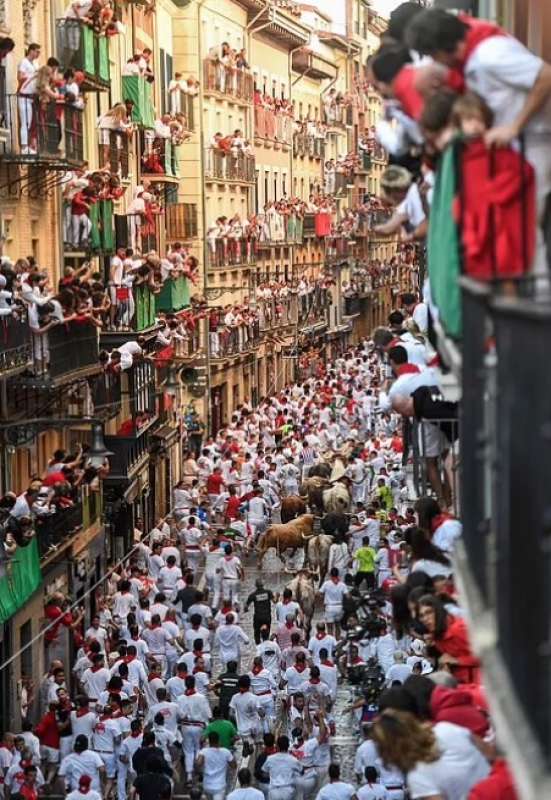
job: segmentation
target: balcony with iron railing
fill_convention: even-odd
[[[110,472],[104,482],[106,486],[129,483],[132,479],[147,463],[149,459],[148,436],[118,436],[105,436],[106,447],[114,454],[109,458],[110,464]]]
[[[125,132],[113,131],[109,131],[109,141],[105,145],[100,139],[99,148],[99,163],[101,168],[107,167],[112,174],[117,176],[122,180],[129,180],[131,176],[130,172],[131,154],[131,147],[132,137]]]
[[[121,375],[105,369],[89,380],[94,416],[103,419],[109,419],[115,416],[120,412],[121,406]]]
[[[77,19],[57,19],[56,24],[56,39],[57,57],[63,70],[72,69],[83,73],[84,81],[81,88],[87,91],[96,91],[107,90],[110,86],[109,40],[106,35],[97,33],[89,26]]]
[[[20,372],[29,366],[32,360],[31,341],[31,333],[25,316],[0,316],[0,378],[5,378]]]
[[[42,334],[31,332],[31,363],[27,371],[19,375],[17,380],[25,385],[40,388],[49,388],[77,380],[99,371],[100,367],[98,356],[98,336],[96,326],[86,321],[59,322]]]
[[[139,130],[140,173],[142,177],[150,180],[178,182],[179,174],[179,168],[177,147],[172,142],[170,138],[163,138],[155,136],[153,130]]]
[[[225,65],[217,58],[206,58],[203,62],[203,94],[220,96],[239,104],[252,104],[254,93],[254,79],[252,74],[249,70]]]
[[[261,333],[272,329],[276,330],[291,325],[296,325],[298,318],[298,306],[297,299],[295,296],[282,300],[261,301],[258,305],[259,327]]]
[[[293,120],[290,115],[279,113],[259,105],[254,105],[254,139],[266,147],[272,147],[279,150],[282,146],[285,150],[292,145],[293,137]]]
[[[293,155],[318,159],[325,160],[325,149],[326,143],[324,138],[311,135],[296,133],[293,137]]]
[[[116,231],[116,247],[129,247],[144,254],[152,251],[159,252],[161,240],[162,214],[159,210],[151,214],[137,214],[117,215],[115,227]]]
[[[36,516],[34,526],[41,562],[54,554],[60,547],[69,543],[79,532],[101,523],[103,510],[101,489],[93,490],[90,485],[83,485],[76,490],[70,491],[63,501],[72,503],[67,506],[61,504],[56,506],[56,491],[54,487],[54,499],[50,506],[50,512],[44,515]]]
[[[11,94],[4,97],[3,121],[1,126],[4,130],[4,147],[1,157],[6,161],[43,167],[58,170],[82,167],[84,163],[83,114],[82,110],[64,102],[49,101],[44,103],[35,95],[17,95]]]
[[[122,287],[117,289],[112,301],[112,313],[110,318],[109,327],[102,329],[102,335],[109,335],[113,333],[142,333],[156,327],[156,295],[147,283],[136,284],[131,288]]]
[[[173,116],[177,116],[183,127],[186,132],[191,133],[195,131],[194,95],[183,91],[170,92],[170,97],[169,102],[170,112]]]
[[[268,215],[263,234],[257,241],[257,249],[267,248],[277,246],[287,246],[303,243],[303,219],[293,215],[287,215],[279,214],[277,221]]]
[[[235,155],[231,153],[227,153],[218,148],[208,147],[205,151],[205,182],[226,182],[248,184],[255,184],[255,160],[254,156],[248,156],[241,153]]]
[[[352,256],[353,252],[353,244],[350,239],[340,236],[330,236],[326,238],[326,248],[325,257],[326,263],[331,264],[343,260],[345,260]]]
[[[347,120],[347,106],[340,104],[334,104],[330,105],[325,105],[323,109],[323,120],[328,127],[342,131],[346,130]]]
[[[165,225],[166,237],[169,242],[182,241],[193,239],[198,237],[198,211],[196,203],[176,203],[165,206]]]
[[[199,329],[195,328],[185,339],[178,339],[174,341],[174,359],[177,361],[187,361],[195,358],[200,355],[201,345],[201,337]]]
[[[249,238],[233,238],[219,237],[215,239],[209,239],[208,256],[207,262],[209,268],[214,269],[229,267],[234,267],[255,265],[257,261],[257,243],[255,239]]]
[[[234,328],[224,327],[215,332],[209,332],[209,340],[210,360],[224,359],[244,355],[253,351],[260,343],[260,330],[259,321],[257,320],[246,327],[244,325]]]

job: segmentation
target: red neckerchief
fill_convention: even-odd
[[[398,366],[395,370],[396,375],[400,376],[404,374],[415,374],[420,373],[419,367],[413,364],[407,363],[406,364],[402,364]]]
[[[306,668],[306,664],[299,663],[295,663],[294,666],[295,670],[300,673],[302,673]]]
[[[433,518],[431,522],[431,533],[434,534],[437,529],[448,520],[452,520],[455,518],[451,515],[446,513],[441,513]]]
[[[159,677],[157,674],[150,673],[148,676],[148,681],[151,681]]]
[[[138,738],[142,733],[141,731],[135,732],[134,731],[130,734],[132,738]]]
[[[197,650],[193,650],[193,654],[195,658],[199,657],[203,657],[203,651]]]
[[[101,669],[103,669],[103,665],[95,665],[90,668],[92,672],[96,673],[97,672]]]
[[[137,657],[133,656],[131,656],[127,655],[123,657],[123,663],[128,664],[132,662]]]
[[[285,627],[290,630],[294,628],[294,624],[295,623],[286,621],[285,623]]]
[[[185,691],[185,695],[188,696],[192,696],[196,694],[196,689],[188,689]]]
[[[90,709],[88,707],[84,708],[80,708],[76,710],[76,714],[77,718],[79,718],[86,715],[86,714],[90,713]]]
[[[329,667],[334,667],[334,666],[333,662],[328,659],[327,659],[320,662],[323,665]]]
[[[469,27],[465,38],[466,48],[459,68],[463,69],[472,54],[479,44],[488,39],[497,36],[507,36],[507,33],[497,25],[486,21],[477,19],[467,14],[461,13],[457,17]]]
[[[277,752],[277,748],[274,746],[272,747],[265,747],[264,752],[266,756],[268,756],[276,753]]]
[[[87,794],[90,790],[90,786],[86,787],[80,786],[79,784],[79,789],[80,793],[85,794]]]
[[[109,715],[101,715],[99,718],[100,723],[101,722],[105,722],[107,720],[111,719],[111,716]]]
[[[363,659],[361,657],[357,656],[353,659],[352,658],[352,663],[355,664],[364,663]]]
[[[331,581],[335,584],[333,585],[338,585],[340,581],[339,577],[337,576],[331,576]]]
[[[252,670],[251,670],[253,675],[258,675],[264,668],[263,666],[253,665]]]
[[[321,679],[319,678],[311,678],[310,680],[310,684],[316,685],[321,683]]]
[[[242,694],[244,694],[248,692],[249,690],[247,688],[241,687],[239,689],[239,693]]]
[[[291,601],[291,599],[283,599],[282,602],[283,605],[286,605],[290,603]]]
[[[327,634],[325,633],[317,633],[316,635],[316,639],[320,641],[324,639],[325,638]]]
[[[230,607],[225,607],[221,609],[220,613],[224,615],[224,616],[229,613],[233,613],[233,609],[231,605]]]
[[[153,630],[161,628],[161,625],[159,624],[155,624],[151,623],[150,626],[150,630]]]

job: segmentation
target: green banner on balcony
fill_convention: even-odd
[[[156,307],[157,311],[176,312],[190,305],[190,299],[189,284],[187,278],[181,276],[175,279],[170,279],[165,282],[160,293],[155,296]]]
[[[458,229],[454,219],[453,207],[457,191],[456,162],[455,148],[459,145],[453,142],[443,153],[437,174],[430,216],[428,239],[428,261],[431,296],[438,308],[440,319],[446,332],[452,337],[460,337],[462,328],[461,309],[461,298],[458,280],[461,270],[460,262]]]
[[[134,291],[135,307],[135,312],[136,330],[139,331],[145,330],[151,327],[155,324],[156,317],[155,302],[155,296],[146,285],[141,286],[137,286]]]
[[[95,35],[93,31],[90,27],[83,25],[80,30],[81,30],[83,52],[84,60],[83,67],[86,74],[94,78],[96,74],[95,55]]]
[[[108,45],[109,39],[105,36],[98,36],[98,54],[99,58],[98,71],[99,77],[103,82],[109,83],[110,77],[110,70]]]
[[[132,112],[132,120],[142,126],[148,128],[153,128],[155,120],[151,85],[142,76],[122,76],[123,96],[124,100],[132,100],[134,104]]]
[[[0,624],[4,623],[18,611],[41,585],[42,580],[37,539],[35,537],[27,547],[19,547],[7,565],[7,574],[0,579]]]

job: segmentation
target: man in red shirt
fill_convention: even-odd
[[[221,470],[219,467],[215,467],[212,473],[208,477],[206,483],[207,492],[211,503],[215,501],[220,494],[222,489],[225,485]]]
[[[48,712],[43,716],[37,725],[35,731],[40,741],[43,753],[43,757],[46,767],[45,779],[47,783],[51,784],[56,775],[60,759],[60,735],[56,715],[57,703],[50,703]]]
[[[243,499],[237,496],[237,491],[235,486],[230,486],[228,490],[230,495],[227,502],[225,512],[225,519],[227,523],[230,523],[238,517],[240,507]]]

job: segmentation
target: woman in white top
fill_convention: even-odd
[[[466,800],[471,789],[488,775],[490,768],[488,762],[479,749],[474,738],[468,729],[446,722],[440,722],[433,726],[421,722],[411,713],[386,708],[372,727],[372,736],[383,763],[394,765],[406,775],[410,800]]]
[[[452,571],[451,562],[444,552],[434,545],[427,537],[424,531],[419,528],[413,528],[408,531],[409,544],[411,552],[411,572],[418,571],[422,571],[431,577],[438,575],[442,575],[448,578]]]

